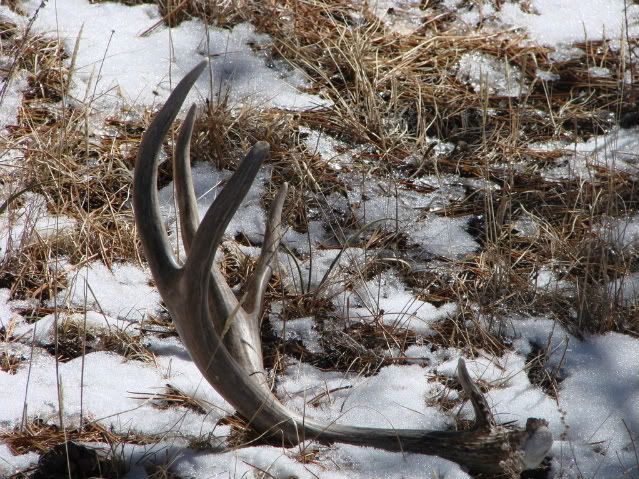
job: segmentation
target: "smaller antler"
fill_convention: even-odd
[[[209,309],[213,311],[226,305],[227,309],[220,313],[212,315],[216,331],[222,338],[225,346],[231,354],[245,370],[260,373],[255,376],[264,380],[261,344],[259,319],[260,307],[272,271],[272,267],[281,236],[281,213],[288,188],[284,182],[273,202],[269,214],[262,250],[244,297],[241,309],[233,291],[228,287],[216,264],[211,269],[211,279],[209,283]],[[194,104],[189,110],[180,129],[174,160],[174,178],[183,243],[188,255],[200,221],[197,206],[197,202],[193,186],[190,164],[190,140],[194,126],[196,109]],[[257,151],[260,157],[268,153],[268,145],[264,142]]]
[[[338,442],[375,447],[387,450],[437,455],[459,463],[474,471],[492,473],[521,468],[532,468],[539,464],[552,445],[552,436],[544,420],[529,419],[526,430],[507,430],[496,426],[482,393],[472,382],[461,359],[458,368],[460,383],[472,401],[476,416],[476,427],[470,431],[427,431],[408,429],[354,427],[317,422],[287,409],[269,390],[263,365],[258,317],[264,293],[281,236],[281,213],[286,191],[284,184],[271,206],[262,250],[253,278],[249,283],[244,304],[240,304],[214,264],[214,257],[224,231],[250,187],[263,160],[269,155],[269,145],[259,141],[249,152],[199,224],[189,165],[189,144],[195,118],[195,108],[190,109],[178,136],[174,169],[183,242],[188,256],[183,266],[178,265],[173,256],[166,232],[162,225],[156,189],[158,154],[165,136],[189,90],[207,64],[202,62],[180,82],[147,130],[142,141],[134,176],[134,205],[136,222],[148,263],[160,293],[172,317],[181,338],[203,376],[257,431],[274,436],[287,446],[309,439],[327,443]]]

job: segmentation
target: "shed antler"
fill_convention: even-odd
[[[207,65],[204,61],[197,66],[179,83],[146,131],[141,144],[134,177],[134,200],[135,218],[148,263],[160,293],[172,317],[178,332],[195,363],[207,381],[259,432],[274,436],[289,446],[304,440],[314,440],[324,443],[340,442],[389,450],[436,455],[457,462],[476,472],[499,472],[537,467],[552,446],[552,437],[544,420],[529,419],[526,430],[507,430],[496,426],[483,396],[470,379],[463,360],[458,363],[459,380],[472,402],[476,417],[475,429],[468,431],[434,431],[367,428],[319,423],[287,409],[270,390],[264,373],[258,315],[281,235],[281,213],[287,187],[282,187],[271,207],[262,252],[244,301],[240,304],[214,264],[214,257],[226,227],[252,184],[262,162],[269,155],[269,145],[259,141],[249,152],[200,223],[191,181],[189,148],[196,108],[191,107],[178,135],[174,166],[174,171],[183,242],[188,257],[182,266],[176,262],[160,215],[157,187],[158,156],[164,138],[194,82]]]

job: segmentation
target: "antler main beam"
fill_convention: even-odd
[[[195,119],[195,106],[191,107],[179,132],[174,159],[174,171],[182,236],[188,258],[181,267],[175,259],[161,218],[157,190],[158,155],[165,137],[189,91],[207,64],[203,62],[190,71],[177,86],[148,128],[141,143],[134,176],[134,206],[136,223],[147,260],[158,289],[174,321],[176,328],[192,359],[208,382],[259,432],[274,436],[289,446],[309,439],[327,443],[337,442],[375,447],[380,449],[436,455],[459,463],[474,471],[495,473],[514,468],[524,469],[537,467],[552,445],[552,437],[544,420],[529,419],[526,430],[508,430],[496,427],[484,398],[468,376],[463,360],[459,362],[458,373],[461,384],[471,399],[476,415],[476,429],[469,431],[436,431],[385,429],[346,426],[316,422],[287,409],[271,391],[266,381],[260,339],[259,316],[263,295],[272,271],[272,267],[281,236],[281,214],[286,192],[286,184],[280,189],[269,214],[262,253],[242,304],[238,301],[214,263],[214,256],[227,226],[253,182],[262,162],[269,154],[269,144],[260,141],[252,148],[200,222],[192,186],[189,156],[190,140]]]

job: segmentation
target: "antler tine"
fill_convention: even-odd
[[[457,375],[463,390],[469,396],[475,415],[475,428],[478,429],[490,430],[491,428],[495,427],[496,423],[484,396],[476,385],[471,379],[464,360],[461,357],[458,362]]]
[[[257,262],[246,291],[245,300],[243,304],[244,309],[252,319],[256,329],[259,330],[258,320],[263,299],[268,283],[273,271],[273,265],[276,261],[277,253],[283,234],[281,223],[282,210],[288,189],[288,183],[285,182],[280,188],[270,208],[265,230],[264,240],[260,256]]]
[[[192,175],[190,165],[190,141],[193,131],[195,120],[196,106],[192,105],[185,118],[179,131],[174,159],[174,178],[183,242],[186,252],[188,253],[199,224],[199,217],[196,197],[193,187]],[[264,293],[272,272],[272,267],[283,234],[281,230],[281,215],[284,202],[288,189],[288,184],[284,182],[272,203],[266,225],[263,245],[260,256],[253,271],[242,306],[249,316],[258,316]],[[211,284],[227,286],[225,282],[214,280]],[[233,295],[228,287],[228,293],[223,296]],[[212,270],[217,274],[217,267]]]
[[[162,220],[160,213],[157,189],[157,170],[158,156],[163,140],[167,133],[188,93],[196,80],[207,65],[206,61],[199,64],[181,80],[147,129],[141,144],[134,174],[134,212],[142,243],[150,268],[162,294],[171,287],[171,282],[178,270]]]
[[[179,130],[173,164],[173,171],[182,239],[187,255],[199,224],[199,214],[197,208],[197,200],[193,188],[192,175],[190,165],[190,146],[195,120],[196,110],[196,106],[194,103],[190,108]]]
[[[263,364],[259,326],[251,315],[247,315],[239,306],[236,297],[224,279],[216,265],[212,265],[208,296],[210,317],[226,348],[243,369],[258,374],[259,383],[266,386]],[[192,105],[183,122],[178,135],[174,160],[174,178],[182,238],[185,250],[189,254],[200,221],[197,206],[197,202],[193,186],[190,162],[190,143],[195,121],[196,106]],[[252,180],[247,183],[250,186]]]
[[[222,277],[213,266],[214,256],[227,226],[249,189],[264,159],[268,156],[269,146],[264,142],[258,142],[249,152],[203,218],[192,240],[189,256],[180,272],[180,279],[177,292],[164,299],[174,319],[176,327],[192,358],[206,379],[240,412],[258,411],[262,408],[269,409],[269,404],[276,401],[266,384],[259,338],[259,333],[235,299],[231,300],[223,293],[229,290]],[[277,420],[246,414],[247,419],[252,420],[264,430],[279,422],[279,415]],[[227,331],[237,339],[237,348],[234,341],[221,341]],[[221,292],[221,302],[214,301],[210,292]],[[214,324],[223,331],[217,332]]]
[[[208,274],[213,262],[215,254],[228,224],[236,212],[245,196],[248,192],[263,161],[269,154],[269,144],[262,141],[254,145],[231,178],[215,200],[202,220],[191,245],[191,251],[184,268],[192,275],[199,277],[203,281],[208,281]]]

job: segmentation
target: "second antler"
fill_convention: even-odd
[[[206,66],[202,61],[179,83],[146,131],[141,144],[134,176],[134,206],[136,223],[150,270],[182,340],[203,376],[258,432],[273,436],[286,445],[293,445],[305,440],[314,440],[324,443],[340,442],[389,450],[435,455],[454,461],[474,471],[490,473],[537,467],[552,446],[552,436],[544,420],[529,418],[526,430],[509,430],[497,427],[482,395],[469,378],[463,359],[459,361],[458,376],[464,389],[471,399],[476,417],[475,429],[468,431],[434,431],[356,427],[316,422],[286,408],[272,392],[266,380],[261,349],[259,314],[264,293],[281,236],[281,213],[287,186],[281,188],[270,210],[262,251],[244,300],[240,304],[214,263],[214,257],[227,226],[249,189],[263,161],[269,154],[269,144],[260,141],[252,148],[200,222],[192,185],[189,157],[190,139],[195,119],[195,106],[191,107],[179,132],[174,160],[174,174],[183,241],[188,257],[182,266],[176,262],[161,218],[157,190],[158,157],[163,141],[190,89]]]

